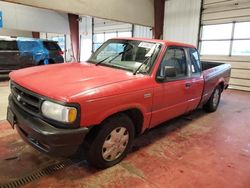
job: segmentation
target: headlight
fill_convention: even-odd
[[[77,109],[73,107],[64,106],[53,102],[48,101],[44,101],[41,108],[43,115],[51,119],[62,122],[68,123],[72,123],[76,120],[77,116]]]

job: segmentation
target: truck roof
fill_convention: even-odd
[[[194,45],[183,43],[171,41],[165,40],[155,39],[143,38],[139,38],[123,37],[119,37],[117,38],[111,38],[114,39],[129,40],[135,40],[142,41],[153,42],[165,44],[165,45],[170,46],[170,45],[173,46],[179,46],[193,48],[197,48]]]

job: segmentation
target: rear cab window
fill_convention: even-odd
[[[189,51],[190,58],[191,64],[191,71],[192,75],[200,75],[201,71],[201,64],[199,55],[198,51],[194,48],[190,48]]]

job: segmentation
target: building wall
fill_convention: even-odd
[[[201,0],[169,0],[165,2],[164,28],[164,32],[163,37],[166,40],[181,42],[192,44],[196,46],[198,42],[198,35],[199,29]]]
[[[213,42],[213,46],[224,46],[216,51],[217,54],[206,54],[204,53],[201,57],[202,60],[223,62],[231,64],[232,68],[231,76],[230,81],[230,88],[235,89],[250,91],[250,30],[250,0],[204,0],[203,3],[202,20],[201,37],[201,41],[200,43],[201,49],[205,49],[204,44]],[[216,35],[212,38],[210,40],[206,40],[205,35],[205,31],[204,27],[217,27],[225,24],[230,24],[232,27],[230,36],[226,36],[227,31],[225,29],[217,32],[221,35]],[[239,30],[242,35],[235,36],[236,31],[239,24],[249,24]],[[222,49],[227,49],[227,54],[218,54]],[[245,52],[243,53],[235,53],[236,49]],[[228,45],[226,45],[222,42],[227,42]]]
[[[38,0],[7,0],[10,2],[15,2],[32,6],[37,7],[45,8],[53,10],[66,12],[75,14],[80,15],[90,15],[90,16],[125,22],[130,23],[148,26],[154,26],[154,0],[93,0],[63,0],[59,0],[61,1],[55,0],[46,1]]]
[[[31,7],[22,5],[5,2],[0,1],[0,10],[2,11],[3,17],[3,28],[9,29],[29,31],[48,32],[53,33],[70,34],[69,30],[68,17],[66,13],[62,13],[49,10]]]
[[[136,25],[134,27],[133,35],[134,37],[145,38],[152,38],[152,29],[153,28],[144,26]]]
[[[32,36],[32,32],[30,31],[25,31],[12,29],[0,28],[0,36],[5,36],[20,37],[27,37],[31,38]]]
[[[84,61],[88,59],[91,56],[92,52],[92,17],[86,16],[82,16],[81,19],[80,23],[79,21],[79,25],[80,43],[80,61]]]
[[[250,19],[250,1],[248,0],[203,0],[203,7],[204,9],[202,13],[202,24],[206,25],[211,24],[218,24],[225,23],[238,22],[249,21]]]

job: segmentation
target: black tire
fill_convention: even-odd
[[[220,86],[217,86],[214,90],[211,96],[207,102],[203,107],[204,108],[206,112],[215,112],[217,109],[220,101],[221,95],[222,90]]]
[[[134,137],[135,132],[133,123],[129,117],[127,115],[123,114],[119,114],[110,118],[109,118],[103,122],[99,130],[97,132],[96,130],[96,135],[91,139],[93,140],[89,143],[88,149],[86,154],[87,160],[90,164],[98,168],[102,168],[102,169],[110,167],[120,162],[127,154],[131,148]],[[119,154],[115,153],[116,158],[112,160],[108,160],[109,158],[113,158],[112,157],[110,153],[118,152],[116,151],[119,150],[118,146],[121,147],[125,148],[123,152],[119,152]],[[113,142],[112,138],[116,136],[111,137],[111,132],[114,134],[121,134],[121,136],[120,140]],[[114,145],[109,147],[105,148],[104,143],[108,143],[110,139]],[[106,151],[111,157],[107,157],[107,161],[104,157]],[[123,142],[122,138],[129,139]],[[116,131],[121,131],[121,133],[120,133]],[[123,144],[126,143],[125,145]],[[110,151],[112,152],[107,152]]]
[[[53,64],[53,62],[49,59],[44,59],[40,61],[38,65],[44,65]]]

